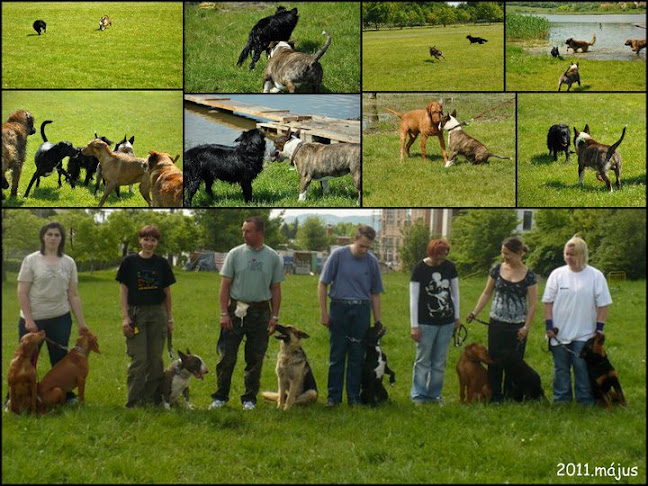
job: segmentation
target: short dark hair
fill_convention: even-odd
[[[61,235],[61,240],[59,246],[57,250],[57,256],[63,256],[65,240],[65,228],[61,223],[57,222],[50,222],[41,227],[39,237],[41,245],[40,250],[41,254],[45,255],[45,248],[44,237],[46,232],[50,229],[54,228],[58,229]]]
[[[262,218],[258,217],[249,217],[243,222],[247,223],[251,223],[254,224],[256,231],[258,231],[264,233],[265,227],[265,222]]]
[[[139,229],[138,236],[139,238],[152,237],[159,241],[161,237],[161,233],[159,229],[154,225],[146,225]]]
[[[376,236],[376,232],[371,226],[360,224],[356,230],[355,236],[355,240],[359,239],[361,236],[365,236],[367,238],[371,241],[375,241],[374,240]]]

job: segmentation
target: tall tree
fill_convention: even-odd
[[[427,256],[426,252],[427,246],[430,240],[430,235],[429,226],[425,224],[423,220],[419,219],[408,227],[401,230],[404,237],[403,245],[400,251],[400,267],[401,271],[409,273],[411,272],[416,263]]]

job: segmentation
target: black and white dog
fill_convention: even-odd
[[[260,57],[262,52],[267,51],[270,42],[275,41],[288,41],[298,21],[297,7],[289,11],[280,5],[274,15],[263,18],[256,23],[251,30],[248,39],[247,44],[240,53],[237,63],[240,67],[253,50],[252,61],[249,68],[253,70]]]
[[[234,184],[240,184],[242,189],[245,202],[250,202],[252,198],[252,182],[262,170],[266,144],[263,132],[256,128],[244,132],[234,141],[239,144],[234,147],[216,144],[206,144],[193,147],[184,153],[184,176],[185,192],[184,207],[191,207],[192,200],[200,185],[201,181],[205,181],[206,189],[209,196],[213,199],[212,184],[217,179]]]
[[[367,332],[365,338],[366,351],[362,374],[360,397],[361,403],[375,406],[382,402],[387,400],[388,394],[382,382],[382,379],[385,373],[390,376],[389,380],[391,387],[395,382],[395,373],[389,367],[387,363],[387,357],[380,345],[380,340],[386,332],[386,328],[381,323],[377,321],[374,326],[370,327]]]
[[[68,141],[62,141],[55,144],[49,142],[45,134],[45,126],[53,122],[50,120],[46,120],[41,125],[41,135],[43,139],[43,143],[38,148],[34,158],[36,167],[36,170],[31,180],[25,193],[24,197],[27,198],[34,182],[36,182],[36,187],[39,187],[40,177],[44,177],[49,175],[56,169],[59,174],[59,187],[63,187],[60,180],[60,174],[64,175],[73,188],[75,187],[74,181],[63,167],[62,162],[63,158],[76,155],[79,151]]]
[[[550,155],[553,151],[553,160],[557,162],[557,153],[565,151],[566,162],[569,162],[570,153],[571,135],[568,126],[563,124],[558,124],[556,125],[552,125],[549,130],[547,136],[547,144]]]
[[[360,144],[354,143],[346,143],[324,144],[312,142],[307,144],[299,138],[299,130],[294,135],[289,128],[287,134],[279,136],[275,141],[275,150],[271,158],[274,162],[288,157],[291,164],[295,166],[300,177],[299,201],[305,201],[308,188],[312,181],[320,181],[324,193],[329,194],[328,183],[329,179],[351,174],[353,182],[358,192],[357,206],[361,203],[361,151]]]
[[[181,395],[184,399],[184,403],[187,408],[194,409],[193,405],[189,401],[189,383],[192,376],[202,380],[208,372],[207,366],[199,355],[192,355],[188,348],[186,355],[178,350],[179,359],[170,364],[168,368],[164,371],[162,386],[162,403],[166,409],[170,409],[172,405],[177,405],[180,401]]]
[[[33,27],[38,33],[38,35],[41,35],[41,33],[46,33],[46,22],[42,20],[37,20],[33,23]]]

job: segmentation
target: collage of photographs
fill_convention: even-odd
[[[554,483],[646,482],[646,462],[646,2],[528,1],[334,1],[328,2],[2,1],[2,268],[3,484],[62,483]],[[35,450],[44,464],[32,467]]]

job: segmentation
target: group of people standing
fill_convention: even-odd
[[[240,397],[243,410],[254,410],[259,390],[262,367],[269,340],[279,320],[284,265],[278,253],[264,243],[265,221],[256,217],[245,219],[242,228],[243,243],[229,252],[221,269],[217,383],[210,409],[222,408],[229,400],[231,381],[241,341],[245,340],[244,394]],[[345,390],[349,406],[360,403],[360,387],[365,348],[363,339],[372,321],[380,322],[383,285],[377,258],[370,251],[377,232],[372,228],[363,224],[357,228],[352,244],[334,250],[325,263],[318,285],[320,321],[329,331],[329,349],[327,407],[340,405]],[[148,224],[138,231],[140,251],[124,257],[117,273],[122,320],[121,328],[130,362],[127,373],[127,407],[160,405],[164,341],[173,329],[171,286],[176,280],[168,260],[154,253],[162,235],[157,227]],[[566,265],[555,270],[549,276],[542,299],[554,363],[554,402],[572,401],[571,368],[574,372],[576,401],[586,404],[593,402],[585,363],[577,355],[594,332],[602,332],[611,298],[603,273],[588,265],[587,244],[576,235],[563,247]],[[427,256],[415,265],[410,280],[410,312],[411,338],[417,343],[410,397],[414,403],[443,402],[442,391],[447,355],[454,329],[461,325],[459,279],[455,265],[448,259],[450,248],[445,239],[432,239],[427,246]],[[45,224],[40,231],[41,249],[24,258],[18,277],[18,298],[20,303],[19,340],[25,333],[46,330],[51,366],[64,357],[72,329],[71,311],[75,316],[80,333],[86,326],[78,291],[78,278],[75,260],[64,254],[65,230],[59,222]],[[475,319],[492,298],[488,331],[489,355],[495,360],[508,352],[522,359],[536,307],[537,277],[522,261],[528,250],[519,238],[511,237],[502,242],[501,261],[490,270],[485,287],[467,321]],[[501,401],[506,395],[509,384],[502,367],[494,363],[488,370],[494,401]],[[71,392],[67,401],[76,400]]]

